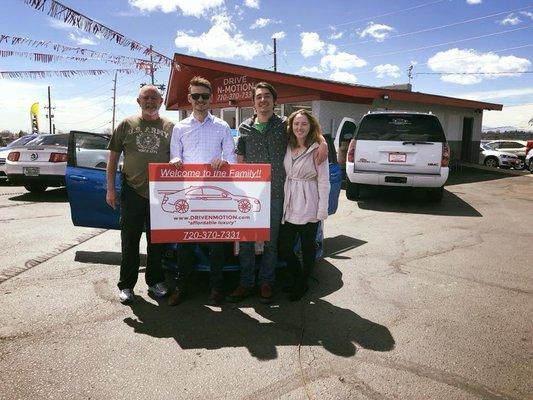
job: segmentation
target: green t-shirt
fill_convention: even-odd
[[[261,133],[263,133],[266,129],[268,125],[268,121],[263,123],[255,122],[253,126],[254,126],[255,129]]]
[[[144,120],[139,116],[133,116],[125,119],[117,126],[111,138],[108,148],[113,151],[120,153],[124,155],[122,174],[128,185],[134,189],[142,197],[149,198],[148,171],[148,163],[165,163],[169,162],[170,152],[170,141],[174,124],[169,120],[162,118],[152,121]]]

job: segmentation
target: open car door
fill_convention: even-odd
[[[113,210],[106,202],[106,169],[109,150],[107,148],[110,139],[109,135],[98,134],[89,132],[71,131],[68,143],[68,155],[65,179],[73,224],[76,226],[112,229],[119,229],[119,208]],[[117,170],[115,183],[118,197],[120,193],[120,172]]]

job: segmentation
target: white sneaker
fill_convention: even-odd
[[[122,289],[121,291],[120,289],[119,298],[120,302],[125,303],[129,303],[133,301],[134,299],[134,291],[131,289]]]
[[[160,298],[166,296],[168,292],[168,288],[165,282],[159,282],[152,286],[149,286],[148,291],[153,293],[154,296]]]

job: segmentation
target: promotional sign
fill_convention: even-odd
[[[149,164],[149,174],[151,237],[153,243],[197,242],[266,241],[270,240],[270,190],[271,170],[270,165],[260,164],[236,164],[226,165],[218,171],[214,171],[208,164],[187,164],[179,169],[170,164]]]
[[[213,85],[214,103],[233,101],[252,100],[252,91],[256,82],[251,80],[246,76],[234,76],[230,77],[226,77],[215,79]]]

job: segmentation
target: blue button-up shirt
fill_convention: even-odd
[[[235,146],[229,125],[223,120],[214,116],[210,112],[202,123],[194,118],[193,114],[179,122],[175,126],[172,133],[170,148],[170,160],[178,158],[184,163],[208,163],[217,158],[225,160],[229,163],[236,163]]]

